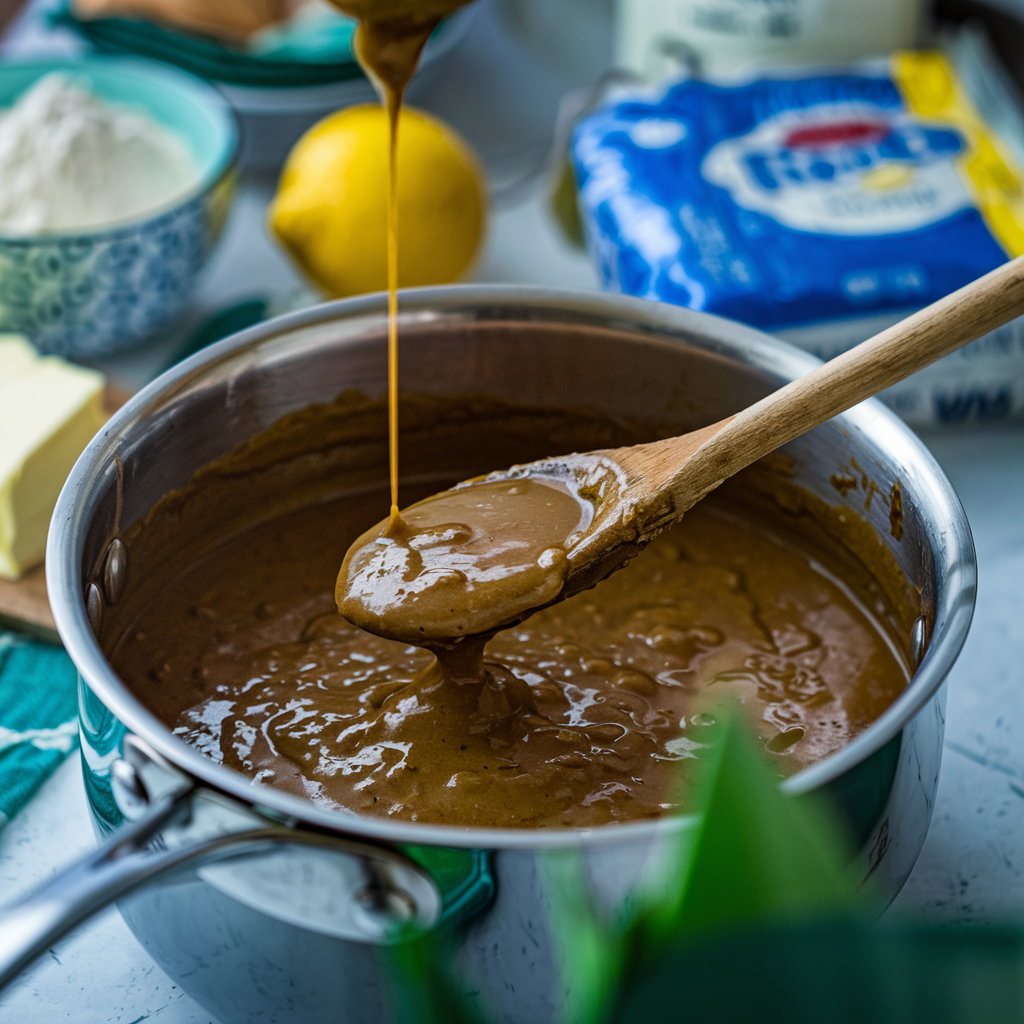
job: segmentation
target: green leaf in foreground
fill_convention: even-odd
[[[415,939],[388,947],[386,954],[390,962],[391,992],[395,1024],[487,1024],[487,1018],[479,1012],[470,998],[463,993],[451,970],[452,954],[449,935],[442,932],[428,932]]]
[[[573,849],[548,853],[543,859],[544,887],[549,906],[549,918],[556,951],[562,962],[563,1003],[560,1018],[561,1024],[601,1024],[606,1020],[620,983],[625,963],[624,930],[620,923],[604,921],[596,911],[587,886],[580,854]]]
[[[681,1024],[696,1020],[731,1024],[866,1024],[1001,1024],[1024,1019],[1024,933],[1019,929],[894,929],[849,918],[841,921],[783,925],[745,930],[712,940],[681,940],[664,947],[659,955],[632,975],[612,1020],[613,1024]]]
[[[682,833],[675,849],[670,850],[660,882],[638,916],[634,930],[639,949],[650,951],[665,941],[682,936],[768,922],[828,917],[852,910],[856,887],[848,865],[850,857],[840,830],[825,808],[805,797],[796,799],[781,792],[777,777],[752,739],[738,713],[728,714],[695,790],[700,817],[693,840]]]

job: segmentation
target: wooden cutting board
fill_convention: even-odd
[[[30,633],[53,643],[60,643],[47,597],[44,567],[40,565],[27,573],[19,581],[15,582],[0,579],[0,626],[6,626]],[[131,395],[108,385],[104,394],[104,406],[110,416],[127,401]]]
[[[0,625],[28,632],[55,643],[59,642],[49,605],[45,586],[44,567],[40,565],[15,582],[0,579]]]

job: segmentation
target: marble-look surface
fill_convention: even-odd
[[[1024,618],[1024,428],[1005,427],[951,434],[922,435],[956,488],[970,521],[978,556],[979,586],[975,615],[967,642],[949,678],[944,757],[937,802],[929,835],[916,868],[890,912],[917,912],[932,920],[986,923],[1012,917],[1024,920]]]

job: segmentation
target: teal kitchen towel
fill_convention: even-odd
[[[77,674],[72,662],[63,649],[17,633],[0,630],[0,828],[14,816],[77,743]]]

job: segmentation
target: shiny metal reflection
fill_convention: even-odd
[[[915,669],[921,664],[927,649],[928,631],[928,624],[925,616],[919,616],[913,624],[911,631],[910,642],[912,662]]]
[[[369,854],[368,847],[325,839],[320,846],[307,833],[300,842],[285,843],[272,850],[203,866],[197,871],[200,878],[241,903],[281,921],[333,937],[374,944],[389,944],[414,930],[431,928],[442,912],[440,896],[434,882],[404,858],[382,849]]]
[[[103,598],[97,583],[88,583],[85,594],[85,603],[88,620],[94,634],[98,635],[102,624],[103,604]]]
[[[104,590],[108,604],[113,605],[117,603],[127,582],[128,564],[127,550],[120,538],[115,538],[111,543],[108,549],[105,561],[103,576]]]

